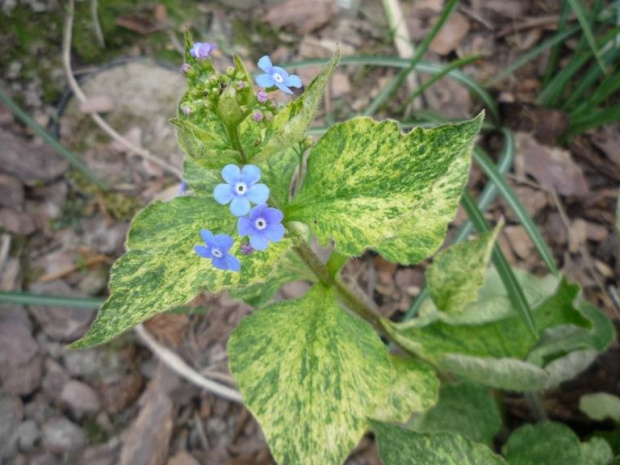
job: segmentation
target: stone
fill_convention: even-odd
[[[44,307],[32,306],[28,309],[42,327],[44,332],[52,339],[64,342],[71,342],[81,337],[86,331],[94,316],[95,311],[91,309],[84,309],[50,306]],[[86,297],[83,293],[70,287],[62,279],[45,283],[39,282],[34,283],[30,288],[31,293],[44,294],[58,295],[68,297]]]
[[[44,145],[36,145],[23,139],[19,138],[9,131],[0,128],[0,147],[2,147],[2,163],[0,169],[25,184],[34,185],[43,182],[48,182],[57,178],[64,174],[69,168],[68,162],[49,147]]]
[[[61,461],[54,455],[48,452],[46,452],[35,456],[30,459],[30,465],[60,465]]]
[[[1,174],[0,175],[0,206],[7,207],[14,207],[21,208],[24,203],[25,196],[23,183],[13,177]]]
[[[61,402],[61,394],[65,384],[71,379],[60,363],[50,358],[46,358],[44,365],[44,374],[42,384],[43,391],[47,396],[49,398],[56,402]]]
[[[71,380],[64,384],[60,397],[61,401],[66,405],[77,415],[85,413],[92,413],[96,412],[102,407],[98,395],[91,387],[84,383],[76,380]]]
[[[28,329],[28,331],[32,331],[32,323],[25,308],[21,306],[10,305],[4,304],[0,304],[0,323],[17,323],[22,325]]]
[[[17,451],[17,437],[15,434],[15,430],[20,423],[23,417],[23,405],[19,397],[5,394],[0,394],[0,463],[2,459],[11,457],[15,455]]]
[[[102,444],[87,448],[76,456],[74,460],[74,465],[114,465],[118,464],[119,452],[120,447],[116,444]]]
[[[67,351],[63,356],[63,363],[71,376],[78,377],[89,377],[99,372],[102,361],[102,353],[94,349],[87,349],[89,350]]]
[[[41,382],[43,360],[41,356],[35,356],[28,363],[17,365],[11,365],[7,363],[0,364],[0,388],[7,393],[19,395],[28,395],[35,391],[39,386]]]
[[[38,351],[38,347],[36,342],[32,336],[30,330],[22,324],[17,322],[0,322],[0,364],[5,363],[14,366],[25,364],[33,358]]]
[[[200,465],[200,462],[186,451],[181,451],[173,456],[168,460],[167,465]]]
[[[15,210],[16,209],[3,207],[4,208],[0,208],[0,229],[4,229],[9,232],[18,235],[26,236],[32,234],[37,229],[37,225],[34,216],[27,212]]]
[[[17,438],[17,443],[20,451],[25,452],[32,450],[36,442],[40,437],[40,432],[39,428],[37,424],[34,420],[30,419],[21,423],[18,427],[16,432]]]
[[[42,432],[43,444],[46,449],[52,452],[60,454],[75,452],[84,447],[87,443],[87,437],[85,433],[80,427],[63,417],[56,417],[49,420],[44,424]]]
[[[102,215],[98,215],[84,221],[80,226],[83,234],[85,245],[103,254],[110,254],[122,252],[124,248],[125,241],[129,227],[129,223],[117,222],[110,226]]]
[[[432,41],[429,47],[431,51],[440,55],[446,55],[457,48],[470,29],[470,24],[466,17],[455,11],[449,18]]]

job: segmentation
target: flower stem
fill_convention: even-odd
[[[348,310],[365,320],[382,336],[389,337],[381,324],[381,318],[367,305],[356,295],[333,276],[325,265],[320,260],[303,238],[294,233],[294,240],[295,244],[294,249],[298,255],[322,283],[333,288],[340,301],[346,306]]]

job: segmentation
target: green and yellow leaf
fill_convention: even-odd
[[[472,147],[482,122],[481,115],[468,122],[429,129],[416,128],[407,135],[402,134],[397,123],[393,121],[377,122],[369,118],[360,117],[335,125],[319,140],[310,153],[305,181],[296,197],[288,209],[289,219],[307,223],[323,245],[334,239],[337,252],[358,257],[367,249],[374,249],[391,261],[407,264],[415,263],[432,254],[443,241],[448,222],[454,217],[463,188],[468,177]]]
[[[437,433],[423,434],[394,425],[373,420],[371,423],[377,439],[380,457],[384,465],[506,465],[505,461],[499,456],[495,454],[486,446],[482,444],[477,444],[465,437],[454,433]]]
[[[340,309],[331,289],[316,284],[304,298],[276,303],[257,311],[242,321],[232,334],[228,346],[230,367],[247,406],[259,421],[275,459],[281,464],[341,464],[368,428],[367,416],[376,412],[381,403],[388,416],[432,404],[437,381],[432,372],[422,365],[397,361],[394,368],[384,345],[368,323]],[[411,389],[407,392],[406,381],[389,394],[389,386],[396,378],[395,369],[405,373],[408,381],[417,380],[420,384],[419,390],[410,384]]]
[[[280,262],[291,245],[290,239],[286,237],[280,242],[271,244],[267,251],[254,253],[248,256],[239,252],[240,244],[238,235],[231,251],[241,262],[241,272],[222,271],[213,267],[210,260],[198,257],[192,248],[202,243],[199,233],[201,229],[209,229],[218,233],[232,233],[236,227],[236,218],[229,214],[227,207],[205,198],[193,197],[179,197],[167,203],[155,202],[138,214],[132,223],[127,243],[127,252],[113,266],[110,283],[110,296],[98,313],[97,318],[86,335],[70,347],[83,348],[104,343],[145,320],[172,307],[187,303],[200,293],[207,291],[216,293],[222,290],[265,282]]]

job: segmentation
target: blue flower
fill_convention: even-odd
[[[233,244],[233,237],[223,234],[213,235],[210,230],[202,229],[200,233],[203,240],[207,246],[198,245],[194,247],[195,253],[201,257],[211,259],[214,267],[223,270],[240,271],[240,263],[238,259],[228,253]]]
[[[187,193],[188,185],[185,181],[182,181],[179,187],[179,194],[177,195],[181,196],[185,195]]]
[[[261,171],[256,165],[245,165],[241,171],[238,166],[230,164],[223,168],[222,172],[222,176],[226,183],[217,185],[213,193],[215,200],[223,205],[230,203],[230,210],[232,214],[239,217],[247,214],[250,210],[250,202],[257,204],[261,204],[266,202],[269,196],[269,188],[264,184],[257,184],[261,177]]]
[[[190,55],[195,58],[200,59],[205,59],[209,58],[211,54],[217,47],[217,45],[213,43],[207,43],[195,42],[190,50]]]
[[[251,210],[249,217],[241,217],[238,221],[238,231],[241,236],[250,236],[250,243],[251,247],[257,250],[265,250],[268,246],[268,242],[279,242],[283,237],[285,233],[285,229],[281,223],[283,216],[282,211],[264,205],[258,205]]]
[[[299,88],[303,86],[301,80],[297,75],[290,75],[282,68],[273,66],[268,56],[264,56],[258,61],[258,65],[266,74],[259,75],[254,79],[258,85],[262,87],[267,88],[275,86],[284,92],[289,94],[293,94],[289,87]]]

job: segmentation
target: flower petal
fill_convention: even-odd
[[[221,204],[224,205],[230,202],[234,197],[233,187],[229,184],[218,184],[213,191],[213,195],[216,201]]]
[[[204,258],[211,258],[211,254],[210,251],[211,250],[206,247],[199,245],[198,245],[194,247],[194,249],[197,255]]]
[[[232,237],[228,235],[224,234],[217,234],[214,238],[213,243],[213,247],[217,247],[225,253],[232,247],[234,241]]]
[[[237,258],[232,255],[229,254],[223,257],[227,264],[228,270],[238,272],[240,269],[240,262]]]
[[[267,73],[271,73],[270,72],[273,67],[272,63],[270,59],[266,54],[265,56],[261,57],[258,62],[258,67]]]
[[[230,205],[230,210],[232,214],[238,217],[246,215],[250,210],[250,203],[248,199],[244,197],[235,197],[232,201]]]
[[[284,84],[290,87],[301,88],[302,86],[302,82],[298,75],[290,75],[284,80]]]
[[[282,91],[288,94],[293,94],[293,92],[283,83],[277,83],[276,81],[275,85]]]
[[[210,247],[213,241],[214,237],[210,230],[202,229],[201,228],[200,234],[203,241]]]
[[[241,179],[241,172],[238,166],[231,164],[227,164],[222,170],[222,176],[225,181],[229,184],[233,184],[237,182]]]
[[[264,184],[255,184],[248,189],[246,196],[250,201],[256,204],[262,204],[266,202],[269,197],[270,192],[268,187]]]
[[[254,249],[263,251],[267,249],[268,245],[268,240],[266,236],[264,234],[255,232],[250,238],[250,244]]]
[[[283,218],[283,213],[279,210],[275,208],[267,208],[265,212],[263,212],[263,216],[269,224],[276,224],[281,222]]]
[[[285,228],[281,224],[277,223],[278,224],[269,224],[267,228],[264,231],[267,238],[272,242],[279,242],[284,236],[285,232]]]
[[[278,73],[285,81],[287,79],[289,75],[287,71],[284,69],[280,67],[273,67],[270,74]]]
[[[249,218],[245,217],[240,217],[238,220],[238,232],[240,236],[249,236],[254,233],[253,222]]]
[[[274,86],[275,84],[275,80],[268,74],[262,74],[255,77],[255,81],[257,85],[264,88],[268,88]]]
[[[255,165],[247,165],[242,168],[241,174],[241,181],[245,183],[250,186],[256,183],[260,180],[261,176],[261,170]]]

